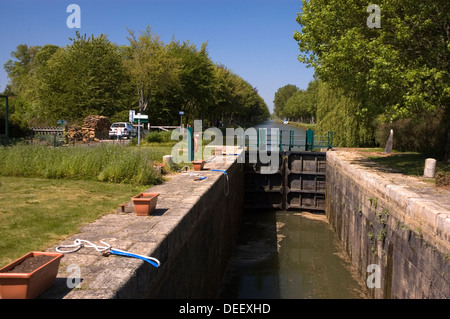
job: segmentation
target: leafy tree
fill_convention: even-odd
[[[334,132],[333,143],[338,146],[347,147],[374,146],[374,140],[375,122],[367,121],[356,113],[361,107],[358,101],[347,96],[340,89],[332,88],[327,82],[319,81],[317,91],[317,129],[318,133],[324,135],[328,132]]]
[[[257,89],[253,87],[245,80],[222,65],[217,65],[215,70],[216,82],[214,112],[215,117],[223,122],[233,123],[244,122],[249,124],[259,122],[269,118],[270,114],[269,110],[265,102],[259,95]]]
[[[139,103],[139,112],[143,113],[147,110],[153,91],[160,90],[167,90],[175,85],[179,85],[179,75],[181,67],[179,59],[170,54],[169,47],[162,42],[157,34],[153,33],[149,26],[137,36],[134,31],[129,30],[130,35],[128,39],[130,43],[130,58],[125,60],[125,64],[137,91]]]
[[[37,100],[36,95],[38,84],[37,75],[42,69],[46,67],[48,61],[60,47],[53,45],[46,45],[42,47],[38,46],[30,46],[21,43],[11,55],[15,60],[10,60],[5,63],[4,67],[9,77],[10,81],[5,91],[8,95],[12,97],[10,101],[11,113],[10,120],[17,123],[21,126],[25,126],[29,123],[33,122],[41,115],[37,106]]]
[[[381,11],[381,28],[369,28],[366,23],[369,15],[366,11],[368,3],[362,0],[303,0],[302,10],[297,19],[301,27],[301,32],[295,32],[294,37],[298,42],[300,51],[299,60],[314,68],[316,73],[321,80],[328,83],[329,88],[337,91],[355,102],[354,117],[359,124],[373,122],[377,120],[386,123],[418,115],[424,112],[434,112],[438,114],[445,114],[442,121],[446,122],[447,132],[444,137],[447,141],[446,156],[448,157],[450,146],[450,61],[449,39],[450,3],[446,0],[427,1],[423,0],[410,0],[398,1],[382,0],[378,1]]]
[[[137,109],[150,115],[152,123],[175,124],[179,121],[178,111],[183,110],[191,119],[200,118],[216,123],[219,119],[225,124],[242,122],[253,123],[267,119],[270,115],[267,106],[256,89],[243,79],[223,66],[214,64],[208,55],[206,42],[199,49],[188,41],[181,42],[173,40],[168,44],[164,44],[148,27],[137,36],[130,30],[130,46],[118,46],[110,42],[104,35],[87,37],[77,33],[71,44],[62,48],[52,45],[41,47],[31,47],[21,44],[12,54],[13,59],[4,64],[11,80],[6,90],[15,96],[11,104],[15,116],[25,119],[28,124],[55,125],[56,120],[63,119],[72,122],[80,121],[88,115],[96,114],[109,116],[112,121],[125,120],[130,109]]]
[[[291,84],[288,84],[278,89],[276,93],[275,92],[274,105],[274,112],[275,116],[279,117],[283,117],[284,115],[284,108],[287,101],[293,94],[299,90],[300,89],[296,86]]]
[[[319,82],[317,79],[310,82],[306,90],[299,90],[292,95],[287,101],[284,108],[283,115],[288,118],[294,120],[294,119],[299,120],[304,123],[309,122],[313,123],[315,121],[318,101],[318,88]]]
[[[208,55],[206,42],[202,44],[200,50],[197,50],[196,46],[188,41],[181,42],[172,40],[169,46],[169,50],[172,55],[180,61],[181,67],[179,75],[180,85],[175,87],[172,91],[173,99],[185,114],[187,120],[195,118],[203,118],[207,115],[214,96],[214,88],[215,84],[214,71],[214,65]]]
[[[48,61],[46,67],[41,69],[37,76],[39,84],[37,94],[40,111],[43,118],[47,118],[52,120],[63,119],[79,121],[89,115],[96,114],[111,116],[126,108],[125,101],[128,85],[127,75],[120,55],[116,46],[109,41],[103,34],[98,37],[93,36],[88,38],[77,33],[76,39],[72,39],[72,44],[57,51]]]

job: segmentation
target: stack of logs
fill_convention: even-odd
[[[89,116],[84,119],[84,123],[81,127],[76,125],[72,126],[68,129],[68,135],[69,143],[73,143],[80,142],[84,143],[95,142],[99,142],[102,138],[107,140],[111,123],[108,117],[103,116],[99,116],[93,115],[94,116]]]

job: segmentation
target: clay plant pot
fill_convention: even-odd
[[[205,164],[205,160],[195,160],[191,163],[193,163],[193,167],[194,171],[201,171],[203,168]]]
[[[140,193],[132,198],[133,203],[134,205],[134,209],[137,216],[146,216],[150,215],[153,210],[155,210],[159,193]]]
[[[60,262],[60,259],[65,255],[61,253],[43,252],[30,252],[6,266],[0,269],[0,299],[33,299],[37,297],[46,290],[53,285],[57,275]],[[35,261],[34,267],[32,263],[29,266],[30,270],[22,270],[18,267],[25,267],[28,262]],[[48,260],[39,262],[37,261],[44,256],[48,258]]]

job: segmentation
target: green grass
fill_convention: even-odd
[[[316,123],[311,123],[293,122],[289,121],[289,125],[290,125],[305,129],[305,130],[309,129],[314,130],[316,129],[317,125]]]
[[[429,157],[423,154],[415,152],[403,152],[393,151],[392,156],[368,156],[371,160],[386,167],[394,169],[405,175],[418,176],[423,176],[424,171],[425,160]],[[450,165],[438,161],[436,168],[436,174],[441,173],[450,173]],[[383,152],[385,149],[367,149],[365,150],[360,150],[363,152]]]
[[[146,186],[137,186],[129,184],[115,184],[102,182],[74,180],[26,178],[18,177],[0,177],[0,268],[30,251],[43,250],[55,246],[64,238],[76,233],[80,226],[87,224],[106,214],[114,212],[120,203],[128,202],[133,196],[146,189]]]
[[[18,145],[10,147],[0,147],[0,267],[30,251],[46,249],[57,244],[64,238],[77,232],[80,226],[94,221],[101,216],[115,211],[120,203],[128,202],[133,196],[155,184],[163,183],[163,176],[154,169],[154,164],[162,162],[163,156],[171,154],[172,146],[168,144],[156,143],[140,147],[111,145],[61,147],[57,148],[39,145]]]

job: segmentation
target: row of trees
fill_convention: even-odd
[[[301,30],[294,33],[294,39],[298,41],[300,53],[299,60],[313,68],[318,79],[317,110],[318,129],[325,131],[336,131],[336,137],[343,146],[371,146],[384,143],[390,129],[394,128],[397,146],[415,150],[439,152],[448,159],[450,150],[450,3],[446,0],[404,0],[400,1],[378,0],[381,28],[373,27],[368,21],[371,17],[367,10],[367,0],[302,0],[302,9],[297,18]]]
[[[274,115],[279,118],[285,118],[291,121],[298,121],[304,123],[315,123],[317,110],[319,81],[316,79],[309,83],[306,90],[299,89],[297,86],[290,84],[284,86],[278,89],[279,90],[275,93],[274,106]]]
[[[54,45],[37,46],[19,45],[9,61],[4,66],[11,80],[4,93],[11,96],[11,120],[26,126],[41,124],[55,125],[57,120],[63,119],[69,122],[79,122],[90,114],[109,116],[112,121],[127,121],[128,111],[132,110],[149,115],[151,124],[179,125],[179,111],[184,111],[188,122],[198,118],[215,123],[219,121],[227,123],[258,122],[270,116],[267,106],[254,87],[224,66],[213,63],[208,55],[206,42],[199,49],[188,41],[181,42],[173,39],[169,43],[165,43],[148,27],[138,34],[129,31],[129,46],[119,46],[109,41],[105,35],[87,37],[77,33],[71,44],[62,48]]]

